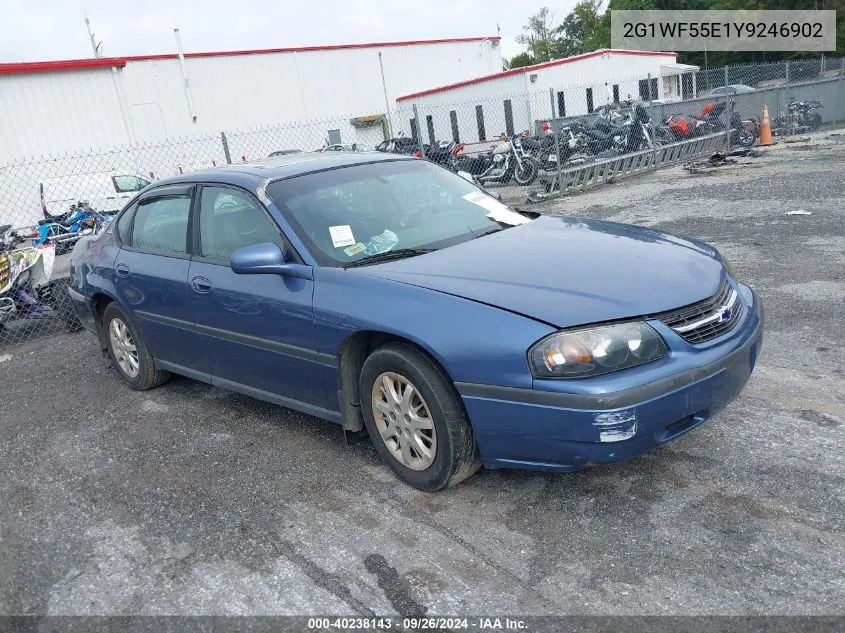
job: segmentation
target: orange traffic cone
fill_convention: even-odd
[[[767,105],[764,105],[760,127],[759,140],[758,146],[769,146],[774,144],[772,138],[771,127]]]

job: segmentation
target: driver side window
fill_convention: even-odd
[[[245,192],[231,188],[203,186],[201,197],[200,222],[200,254],[204,257],[228,263],[232,253],[241,248],[260,243],[271,242],[276,244],[286,253],[290,253],[281,232],[262,206]]]

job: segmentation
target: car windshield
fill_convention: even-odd
[[[430,163],[418,159],[369,163],[314,173],[271,183],[267,190],[319,263],[325,266],[343,266],[395,250],[408,256],[416,254],[409,249],[437,249],[463,242],[511,226],[527,222],[528,218],[513,211],[463,178]]]

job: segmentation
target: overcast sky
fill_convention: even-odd
[[[496,35],[497,23],[501,29],[503,56],[510,58],[521,50],[514,39],[529,16],[543,6],[543,0],[536,3],[513,0],[308,0],[296,2],[289,0],[140,0],[130,3],[125,0],[0,0],[0,62],[49,60],[90,57],[92,53],[83,18],[83,9],[87,11],[103,56],[115,56],[175,52],[173,28],[180,28],[185,52],[299,46]],[[574,4],[573,0],[550,4],[558,19],[562,19]]]

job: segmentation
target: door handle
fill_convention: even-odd
[[[190,284],[192,289],[196,292],[200,294],[206,294],[210,293],[213,287],[211,281],[204,277],[198,276],[191,279]]]
[[[126,277],[129,275],[130,271],[129,267],[123,263],[118,263],[115,267],[115,272],[118,277]]]

